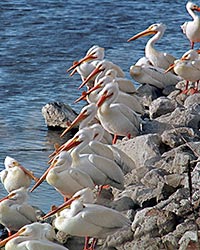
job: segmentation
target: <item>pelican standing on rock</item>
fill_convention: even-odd
[[[85,192],[91,199],[91,195],[89,195],[92,191],[88,189],[84,189],[76,193],[72,198],[72,199],[57,208],[43,217],[46,218],[56,213],[58,214],[54,222],[56,228],[61,231],[73,236],[86,237],[84,249],[88,249],[93,250],[99,238],[105,239],[108,236],[125,227],[130,227],[130,220],[119,212],[113,209],[104,206],[91,203],[91,201],[88,201],[84,194]],[[94,238],[90,247],[88,245],[89,241],[89,237]],[[60,209],[62,211],[59,213]],[[67,208],[70,207],[70,209]]]
[[[110,133],[114,135],[113,144],[115,144],[117,139],[117,136],[126,136],[129,138],[134,137],[140,134],[141,130],[141,126],[143,122],[140,116],[126,105],[119,103],[114,103],[117,97],[118,93],[117,89],[117,85],[113,85],[107,84],[101,91],[99,94],[100,98],[97,103],[98,108],[97,115],[99,119],[101,124],[104,128],[106,130]]]
[[[21,187],[29,188],[31,183],[32,178],[33,179],[36,181],[38,180],[33,174],[33,173],[25,168],[17,161],[15,159],[8,156],[7,155],[4,161],[5,169],[0,172],[1,181],[8,193],[9,192],[10,192],[17,189]]]
[[[200,12],[200,6],[197,5],[190,1],[186,3],[186,8],[188,12],[193,19],[192,21],[188,21],[186,22],[182,25],[181,26],[183,32],[189,40],[190,41],[191,49],[195,48],[194,47],[194,44],[200,42],[200,18],[195,12],[195,11]]]
[[[61,245],[54,242],[56,238],[55,232],[52,226],[48,223],[42,223],[36,222],[31,224],[30,224],[23,227],[19,229],[19,231],[11,236],[1,241],[0,242],[0,247],[3,247],[5,244],[5,250],[68,250],[67,248]]]
[[[174,62],[175,58],[175,57],[171,55],[164,52],[161,52],[155,49],[154,46],[157,41],[162,37],[166,29],[166,25],[162,23],[155,23],[157,24],[153,24],[150,26],[145,30],[128,39],[128,42],[135,40],[141,37],[153,34],[155,35],[151,38],[150,38],[145,47],[145,57],[150,61],[152,65],[161,68],[166,69]]]
[[[183,55],[180,60],[175,60],[174,64],[173,64],[168,68],[166,72],[167,72],[172,69],[174,69],[174,72],[178,75],[182,77],[186,82],[186,84],[185,88],[182,92],[182,93],[187,94],[189,90],[188,88],[189,86],[189,82],[193,82],[196,83],[196,87],[191,91],[191,94],[198,92],[198,85],[200,78],[200,60],[199,55],[197,51],[191,49],[185,53]]]
[[[9,235],[14,231],[18,231],[21,227],[25,225],[30,224],[37,221],[36,215],[36,211],[32,206],[27,203],[28,195],[27,191],[28,190],[23,187],[22,188],[15,190],[8,194],[9,195],[0,200],[0,223],[5,226],[8,231]]]

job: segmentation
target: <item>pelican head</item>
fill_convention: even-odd
[[[128,38],[128,42],[135,40],[141,37],[154,34],[158,33],[158,32],[162,34],[164,33],[166,29],[166,25],[162,23],[157,23],[150,25],[148,28],[143,31],[139,33],[138,33],[129,39]]]

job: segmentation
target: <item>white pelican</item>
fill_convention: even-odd
[[[82,83],[79,87],[79,89],[81,88],[91,80],[93,80],[93,85],[95,78],[99,75],[97,74],[101,74],[100,77],[102,77],[106,74],[107,70],[112,69],[114,69],[116,72],[116,76],[119,77],[125,77],[125,73],[124,72],[119,66],[115,64],[110,61],[106,60],[101,60],[96,64],[95,68]],[[88,86],[91,87],[91,86],[92,85]]]
[[[153,24],[150,26],[145,30],[128,39],[128,42],[132,41],[144,36],[153,34],[155,35],[151,38],[150,38],[145,47],[145,57],[151,62],[153,66],[159,67],[165,69],[166,69],[174,62],[175,58],[175,57],[164,52],[161,52],[155,49],[154,46],[157,41],[162,37],[166,29],[166,25],[162,23],[155,23],[157,24]]]
[[[104,206],[91,203],[91,201],[88,201],[86,196],[83,196],[86,192],[90,199],[92,195],[89,195],[92,191],[88,189],[84,189],[76,193],[72,198],[72,199],[60,206],[52,212],[48,213],[44,218],[46,218],[56,213],[57,213],[56,218],[54,222],[56,228],[61,231],[73,236],[86,237],[84,249],[90,249],[90,250],[94,249],[97,239],[101,238],[104,239],[108,236],[125,227],[130,227],[130,220],[119,212],[113,209]],[[88,243],[89,237],[94,238],[90,248],[88,248]],[[63,210],[60,212],[58,211]]]
[[[90,187],[92,190],[95,186],[95,185],[89,175],[78,168],[75,168],[71,167],[72,163],[72,159],[70,153],[66,151],[63,151],[55,158],[50,166],[41,177],[38,182],[34,185],[30,191],[31,192],[42,183],[45,179],[46,178],[47,183],[53,186],[57,191],[63,195],[65,199],[68,199],[72,197],[77,191],[86,187]]]
[[[162,89],[166,87],[166,86],[178,84],[177,83],[182,80],[182,78],[170,72],[165,73],[165,70],[161,68],[153,66],[149,61],[144,60],[144,58],[140,58],[135,64],[130,67],[130,76],[137,82],[141,84],[148,84],[156,87],[160,89]]]
[[[19,189],[15,190],[8,194],[9,195],[0,200],[0,223],[5,226],[8,231],[9,235],[13,231],[17,231],[23,226],[37,221],[35,209],[30,205],[27,202],[28,197],[27,190],[26,188],[22,187]]]
[[[5,244],[5,250],[48,250],[46,249],[53,250],[67,250],[67,248],[61,245],[54,242],[56,238],[55,232],[52,226],[48,223],[42,223],[37,222],[24,226],[19,229],[19,231],[11,236],[0,242],[0,247],[3,247]]]
[[[186,5],[186,8],[188,12],[193,19],[193,21],[189,21],[184,23],[181,27],[183,31],[183,32],[189,40],[190,41],[191,49],[195,48],[194,47],[194,43],[196,43],[200,42],[200,17],[194,12],[196,11],[200,12],[200,7],[197,5],[189,1]]]
[[[182,77],[186,82],[185,90],[181,91],[186,94],[188,93],[188,86],[189,82],[193,82],[196,83],[196,86],[191,93],[199,92],[198,91],[198,83],[200,79],[200,60],[198,52],[194,50],[190,50],[185,53],[184,54],[179,60],[175,60],[174,64],[173,64],[166,70],[168,71],[172,69],[174,69],[174,72],[178,75]]]
[[[128,138],[137,136],[140,132],[141,128],[142,120],[138,114],[131,109],[125,105],[120,103],[114,103],[117,97],[118,93],[117,89],[117,85],[109,84],[107,84],[101,91],[99,94],[100,98],[98,102],[97,103],[98,108],[97,115],[101,123],[105,130],[114,135],[113,144],[116,143],[117,137],[118,135],[123,136],[127,136]]]
[[[94,123],[99,123],[99,121],[96,117],[97,111],[97,106],[93,103],[91,103],[82,108],[82,109],[79,114],[69,126],[65,129],[61,135],[61,137],[63,136],[74,127],[79,124],[79,129],[92,125]],[[108,132],[104,130],[104,135],[101,141],[105,143],[110,144],[112,143],[112,137]]]
[[[76,167],[87,173],[92,179],[95,184],[99,186],[105,185],[109,185],[119,189],[124,189],[124,176],[122,171],[118,165],[113,161],[109,159],[99,155],[93,154],[81,154],[82,151],[89,143],[94,137],[94,130],[88,127],[89,128],[84,128],[78,131],[74,136],[74,137],[69,140],[58,148],[51,156],[58,154],[63,151],[72,149],[71,153],[72,159],[72,167]]]
[[[31,183],[31,179],[34,179],[35,181],[39,180],[33,175],[33,173],[25,168],[17,161],[15,159],[8,156],[7,155],[4,161],[5,169],[0,172],[1,182],[3,183],[4,187],[7,191],[8,192],[10,192],[19,188],[22,187],[28,188],[29,187]]]
[[[118,94],[116,100],[115,98],[115,103],[122,103],[132,109],[136,112],[140,114],[144,114],[145,112],[144,108],[141,103],[139,99],[140,98],[135,95],[131,95],[124,92],[120,91],[119,86],[117,81],[108,75],[104,75],[106,76],[99,78],[99,80],[95,79],[94,87],[90,88],[87,92],[83,92],[81,97],[76,100],[75,102],[76,102],[86,97],[88,102],[91,103],[97,103],[99,96],[100,91],[108,84],[113,84],[117,85],[117,87],[116,91],[118,91]]]

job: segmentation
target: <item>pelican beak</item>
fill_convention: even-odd
[[[104,70],[99,68],[101,67],[98,67],[94,69],[89,75],[82,83],[79,87],[78,89],[82,88],[84,85],[96,75],[102,71]]]
[[[61,152],[63,151],[67,151],[79,145],[82,141],[80,141],[78,136],[74,137],[62,145],[48,157],[55,157],[53,158],[49,161],[49,163],[53,161],[56,156],[57,155]]]
[[[97,58],[97,57],[91,54],[90,54],[88,55],[87,55],[78,61],[75,61],[71,67],[67,69],[67,73],[68,72],[72,70],[73,70],[84,62],[86,62]]]
[[[79,197],[80,199],[80,194],[79,196],[73,197],[67,201],[63,203],[63,204],[59,206],[55,209],[54,209],[48,213],[44,216],[43,215],[42,219],[46,219],[51,216],[55,214],[55,213],[59,213],[60,212],[66,208],[70,207],[70,206],[74,200],[78,199]]]
[[[113,95],[113,93],[112,93],[108,95],[106,90],[102,96],[101,96],[96,105],[98,106],[96,107],[99,107],[103,104],[106,99]]]
[[[79,114],[74,120],[71,124],[72,125],[68,126],[60,136],[61,137],[62,137],[69,131],[83,120],[88,116],[85,112],[83,112]]]
[[[32,192],[45,180],[47,175],[52,168],[55,167],[55,166],[57,162],[57,160],[54,160],[53,164],[49,166],[49,167],[44,173],[38,180],[35,184],[31,189],[30,192]]]
[[[76,98],[75,103],[80,102],[78,101],[82,100],[92,92],[97,89],[100,88],[101,88],[101,83],[100,83],[95,86],[91,88],[86,92],[87,91],[83,91],[81,96],[77,99]]]
[[[173,70],[173,69],[175,66],[175,64],[171,64],[168,69],[166,69],[164,73],[168,73],[169,71]]]
[[[26,169],[26,168],[19,164],[16,165],[23,170],[25,174],[26,174],[36,182],[38,181],[38,178],[34,176],[34,174],[30,171]]]
[[[21,235],[25,230],[25,228],[21,228],[19,231],[12,235],[1,241],[0,242],[0,248],[4,246],[5,246],[5,245],[8,241]]]
[[[127,40],[127,42],[128,42],[138,39],[138,38],[153,34],[156,34],[158,32],[154,30],[152,30],[149,28],[147,28],[147,29],[135,35]]]

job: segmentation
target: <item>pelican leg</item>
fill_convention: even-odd
[[[187,94],[188,91],[189,81],[186,81],[185,89],[180,93]]]
[[[195,87],[190,90],[190,93],[191,95],[199,92],[198,91],[199,80],[198,80],[195,85]]]
[[[191,49],[195,48],[194,47],[194,42],[190,41]]]
[[[112,144],[116,144],[117,138],[117,134],[114,134],[114,138],[113,139]]]
[[[82,250],[89,250],[89,243],[90,237],[85,237],[84,249]]]
[[[96,244],[97,246],[98,239],[97,238],[93,238],[91,245],[89,249],[90,250],[95,250]]]

